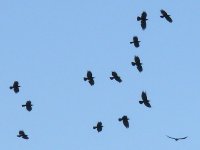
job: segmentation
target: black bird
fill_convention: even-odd
[[[97,129],[98,132],[101,132],[103,127],[102,122],[98,122],[96,126],[93,126],[93,129]]]
[[[176,141],[184,139],[188,138],[186,137],[188,136],[181,138],[177,138],[171,137],[167,135],[166,134],[167,137],[175,140]]]
[[[146,22],[148,19],[147,18],[147,14],[144,10],[144,12],[142,12],[141,17],[139,16],[137,17],[137,21],[141,21],[141,26],[144,31],[146,28]]]
[[[137,49],[140,45],[138,44],[142,41],[139,41],[137,36],[134,36],[133,39],[134,40],[130,42],[130,44],[134,44],[134,45]]]
[[[143,100],[138,102],[141,104],[145,103],[144,104],[145,106],[150,108],[151,106],[148,99],[147,98],[146,92],[143,91],[141,95],[142,99]]]
[[[87,81],[87,79],[91,86],[95,85],[94,84],[94,77],[92,76],[92,72],[91,71],[87,71],[87,77],[84,77],[84,81]]]
[[[168,15],[166,11],[162,9],[161,11],[160,9],[160,11],[162,15],[159,17],[164,18],[169,22],[172,23],[173,21],[170,16],[171,15]]]
[[[22,137],[24,139],[29,139],[28,135],[26,135],[24,131],[20,130],[19,133],[20,134],[16,136],[18,137]]]
[[[140,58],[137,56],[135,56],[134,59],[135,62],[131,62],[131,63],[134,67],[136,65],[137,68],[139,72],[142,72],[143,70],[142,63],[140,62]]]
[[[129,128],[129,121],[128,123],[129,118],[127,116],[123,116],[123,117],[118,119],[119,121],[123,121],[124,126],[127,128]]]
[[[14,89],[14,92],[17,93],[19,92],[19,86],[20,88],[18,81],[14,81],[13,86],[10,86],[10,89]]]
[[[25,105],[22,105],[22,107],[26,107],[27,110],[30,111],[32,110],[32,106],[33,106],[31,103],[31,101],[27,101]]]
[[[123,81],[121,80],[120,75],[119,77],[117,73],[113,71],[112,73],[112,77],[110,77],[111,80],[115,79],[115,80],[119,82],[119,83]]]

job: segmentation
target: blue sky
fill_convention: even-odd
[[[16,149],[43,150],[41,149],[56,150],[69,149],[74,150],[96,150],[111,149],[119,150],[123,149],[130,150],[135,149],[142,150],[149,149],[178,150],[199,149],[199,128],[200,124],[199,117],[200,112],[199,108],[200,102],[199,91],[200,87],[199,54],[199,32],[200,1],[175,1],[153,0],[149,3],[145,0],[112,1],[100,0],[96,1],[88,0],[83,1],[79,0],[41,0],[28,0],[7,0],[0,2],[0,66],[0,91],[1,107],[0,112],[1,116],[0,127],[1,139],[0,149],[9,150]],[[142,90],[145,90],[151,102],[152,108],[148,109],[138,103]],[[136,18],[145,10],[148,14],[147,29],[143,32]],[[143,64],[144,71],[140,74],[131,64],[135,55],[139,56]],[[91,70],[95,78],[95,84],[92,88],[83,78],[86,74],[87,70]],[[166,10],[175,21],[171,24],[160,18],[160,9]],[[130,119],[130,128],[126,129],[117,119],[126,114]],[[8,88],[16,80],[21,84],[20,93],[16,94]],[[121,77],[124,82],[120,83],[110,80],[111,71],[116,71]],[[137,49],[129,43],[136,34],[141,41],[141,46]],[[20,106],[30,99],[34,106],[30,113]],[[25,140],[15,137],[22,128],[29,136],[30,140]],[[98,121],[102,121],[104,127],[102,132],[98,133],[92,128]],[[189,136],[187,140],[176,142],[165,137],[165,135],[177,137]]]

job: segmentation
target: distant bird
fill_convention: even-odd
[[[172,23],[173,21],[170,16],[171,15],[168,15],[166,11],[162,9],[161,11],[160,9],[160,11],[162,15],[159,17],[164,18],[169,22]]]
[[[139,16],[137,17],[137,21],[141,21],[141,26],[144,31],[146,28],[146,22],[148,19],[147,18],[147,14],[144,10],[141,15],[141,17]]]
[[[29,139],[28,135],[26,135],[24,131],[20,130],[19,133],[20,134],[16,136],[18,137],[22,137],[24,139]]]
[[[141,104],[145,103],[144,104],[145,106],[150,108],[151,106],[149,102],[150,102],[147,98],[146,92],[143,91],[141,95],[142,99],[143,100],[138,102]]]
[[[123,116],[123,117],[118,119],[119,121],[123,121],[124,126],[127,128],[129,128],[129,121],[128,123],[129,118],[127,116]]]
[[[27,101],[25,105],[22,105],[22,107],[26,107],[27,110],[30,111],[32,110],[32,106],[33,106],[31,102],[32,101]]]
[[[92,72],[91,71],[87,71],[87,77],[84,77],[84,81],[87,81],[87,79],[91,86],[95,85],[94,84],[94,77],[92,76]]]
[[[134,40],[130,42],[130,44],[134,44],[134,45],[137,49],[140,45],[138,44],[142,41],[139,41],[137,36],[134,36],[133,39]]]
[[[181,138],[177,138],[171,137],[167,135],[166,135],[168,138],[173,139],[176,141],[186,139],[187,137],[188,136]]]
[[[110,77],[111,80],[115,79],[115,80],[119,82],[119,83],[122,82],[122,78],[121,80],[120,75],[119,77],[117,73],[113,71],[112,73],[112,77]]]
[[[103,127],[102,122],[98,122],[96,126],[93,126],[93,129],[97,129],[98,132],[101,132]]]
[[[19,92],[19,86],[20,88],[18,81],[14,81],[13,86],[10,86],[10,89],[14,89],[14,92],[17,93]]]
[[[143,71],[142,63],[140,62],[140,58],[137,56],[135,56],[134,59],[135,62],[131,62],[132,65],[137,67],[138,71],[141,72]]]

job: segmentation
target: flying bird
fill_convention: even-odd
[[[140,58],[137,56],[135,56],[134,59],[135,62],[131,62],[132,66],[136,66],[139,72],[142,72],[143,70],[142,63],[140,62]]]
[[[137,49],[140,45],[138,44],[142,41],[139,41],[137,36],[134,36],[133,39],[134,40],[130,42],[130,44],[134,44],[134,45]]]
[[[33,106],[31,102],[32,101],[27,101],[25,105],[22,105],[22,107],[26,107],[27,110],[30,111],[32,110],[32,106]]]
[[[138,102],[141,104],[145,103],[144,104],[145,106],[150,108],[151,106],[149,102],[151,102],[147,99],[147,95],[146,92],[143,91],[141,95],[142,99],[142,100]]]
[[[24,139],[29,139],[28,135],[26,135],[24,131],[20,130],[19,133],[20,134],[16,136],[18,137],[22,137]]]
[[[87,81],[87,79],[91,86],[95,85],[94,84],[94,77],[92,76],[92,72],[91,71],[87,71],[87,77],[84,77],[84,81]]]
[[[93,126],[93,129],[97,129],[98,132],[101,132],[103,127],[102,122],[98,122],[96,126]]]
[[[176,141],[186,139],[187,137],[188,136],[181,138],[177,138],[171,137],[167,135],[166,135],[168,138],[173,139]]]
[[[10,89],[14,89],[14,92],[17,93],[19,92],[19,86],[20,88],[18,81],[14,81],[13,86],[10,86]]]
[[[123,121],[124,126],[127,128],[129,128],[129,121],[128,123],[129,118],[127,116],[123,116],[123,117],[118,119],[119,121]]]
[[[137,19],[137,21],[141,21],[141,26],[144,31],[146,28],[146,22],[148,19],[147,18],[147,14],[144,10],[141,15],[142,16],[138,16]]]
[[[122,78],[121,80],[120,75],[119,77],[117,73],[113,71],[112,73],[112,77],[110,77],[111,80],[115,79],[115,80],[119,82],[119,83],[122,82]]]
[[[164,18],[169,22],[172,23],[173,21],[170,16],[171,15],[168,15],[166,11],[162,9],[161,11],[160,9],[160,11],[162,15],[159,17]]]

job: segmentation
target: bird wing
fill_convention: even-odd
[[[146,20],[142,20],[141,22],[141,26],[143,30],[146,29]]]
[[[172,18],[168,15],[164,17],[166,18],[166,20],[171,23],[173,22]]]
[[[21,135],[25,135],[24,131],[20,130],[19,133]]]
[[[143,101],[147,101],[147,97],[146,92],[143,91],[141,96],[143,100]]]
[[[162,9],[161,11],[160,9],[160,11],[163,16],[167,16],[168,15],[166,11]]]
[[[150,101],[144,101],[144,105],[147,107],[151,108],[151,106],[149,102]]]
[[[171,137],[167,135],[166,134],[167,137],[173,139],[177,139],[172,137]]]
[[[14,87],[19,85],[18,81],[14,81],[13,86]]]
[[[188,136],[181,138],[178,139],[186,139],[187,137]]]
[[[17,93],[19,92],[19,88],[18,87],[14,87],[14,92]]]
[[[114,77],[118,76],[117,73],[113,71],[112,74],[113,78]]]
[[[136,64],[140,64],[140,58],[137,56],[135,56],[134,59]]]
[[[92,78],[92,72],[90,71],[87,72],[87,77],[90,78]]]
[[[136,36],[134,36],[133,39],[134,42],[138,42],[138,37]]]
[[[90,80],[89,81],[89,82],[91,86],[94,85],[94,80],[92,79]]]
[[[142,73],[143,69],[142,65],[138,65],[137,68],[140,73],[141,71]]]

